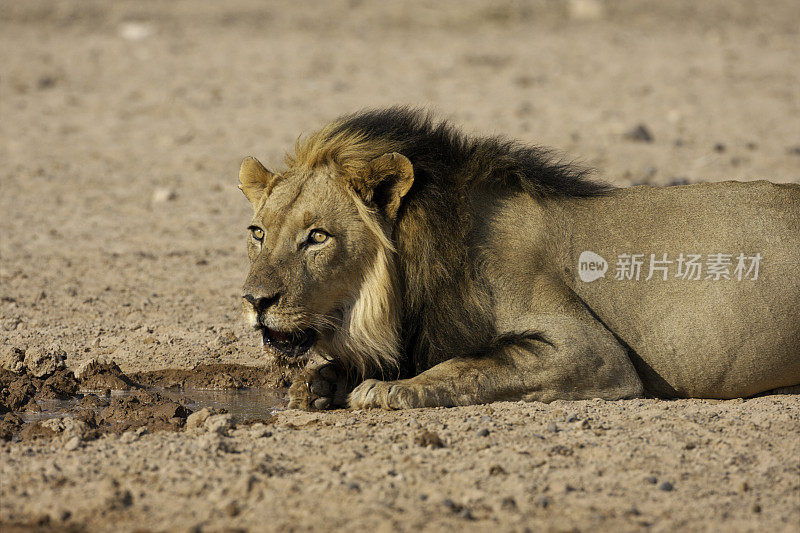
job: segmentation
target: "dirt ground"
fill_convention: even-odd
[[[598,176],[618,185],[736,179],[800,183],[800,5],[794,0],[765,2],[556,0],[403,2],[176,1],[168,2],[0,2],[0,347],[6,355],[15,350],[64,354],[66,367],[76,370],[90,360],[113,360],[127,373],[210,364],[268,365],[256,339],[239,319],[239,293],[246,267],[244,240],[251,207],[235,186],[239,162],[247,154],[277,166],[299,134],[355,109],[401,103],[430,106],[471,132],[501,134],[562,150],[565,157],[596,168]],[[507,403],[450,409],[308,413],[287,410],[256,424],[238,423],[225,414],[174,422],[92,436],[61,425],[46,439],[0,442],[0,526],[1,530],[355,530],[662,531],[799,531],[800,523],[800,394],[787,394],[740,400]]]

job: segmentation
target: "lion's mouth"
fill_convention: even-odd
[[[317,335],[313,330],[309,330],[296,332],[288,332],[273,330],[262,326],[261,331],[263,346],[277,350],[282,356],[293,358],[303,355],[317,341]]]

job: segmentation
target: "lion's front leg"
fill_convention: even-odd
[[[347,384],[346,373],[339,366],[329,363],[318,365],[309,365],[296,376],[289,390],[289,400],[288,409],[321,410],[337,407],[343,407],[347,405],[347,393],[349,389]]]
[[[400,409],[444,405],[455,405],[450,395],[439,387],[427,387],[413,378],[409,379],[390,381],[382,381],[374,379],[365,380],[350,393],[348,400],[349,406],[354,409],[376,408],[391,409]]]
[[[395,409],[476,404],[501,399],[498,394],[503,387],[498,381],[498,377],[509,376],[514,372],[510,369],[505,369],[502,362],[489,358],[474,359],[468,358],[456,358],[444,362],[412,378],[392,381],[382,381],[374,379],[365,380],[350,393],[348,400],[349,406],[354,409],[376,408]]]
[[[525,400],[549,402],[557,399],[574,400],[600,398],[611,400],[641,396],[643,390],[642,383],[623,347],[609,334],[598,329],[587,328],[585,324],[570,322],[560,322],[560,328],[549,334],[520,339],[516,342],[502,342],[496,349],[481,357],[458,357],[445,361],[410,379],[391,381],[366,380],[351,392],[348,399],[350,407],[355,409],[372,408],[397,409],[421,407],[468,405],[504,400]]]

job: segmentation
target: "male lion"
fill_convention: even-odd
[[[550,161],[545,152],[503,139],[468,137],[422,112],[403,107],[347,115],[298,143],[283,172],[270,172],[253,158],[244,159],[239,176],[241,189],[255,208],[248,241],[251,269],[244,286],[244,314],[281,361],[306,364],[290,390],[290,407],[323,409],[332,406],[400,408],[465,405],[500,400],[619,399],[651,394],[666,397],[733,398],[800,383],[800,186],[756,182],[617,189],[588,180],[584,172]]]

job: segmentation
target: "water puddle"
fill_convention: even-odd
[[[239,422],[266,419],[285,408],[287,403],[285,393],[276,389],[261,388],[231,389],[220,390],[216,389],[188,388],[177,390],[158,387],[151,387],[143,390],[156,393],[169,400],[179,403],[193,412],[205,408],[228,411]],[[19,413],[25,422],[36,422],[73,414],[75,410],[86,409],[81,397],[77,396],[66,400],[44,399],[37,401],[41,411]],[[112,391],[109,399],[132,397],[137,391]],[[101,391],[80,391],[81,395],[95,394],[103,398]],[[99,411],[103,406],[97,406],[94,411]]]

